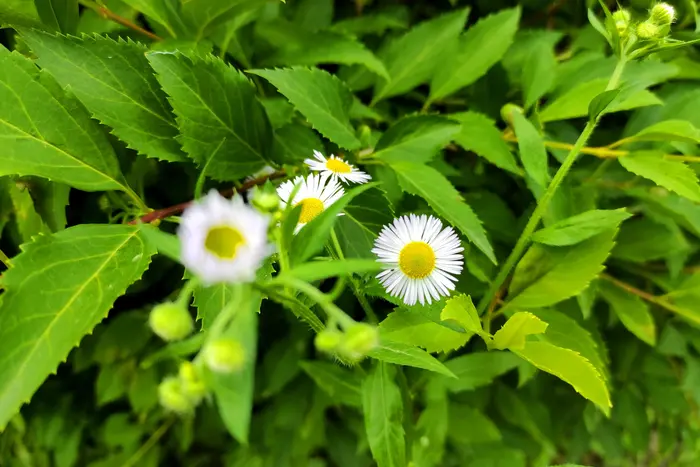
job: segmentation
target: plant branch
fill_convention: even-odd
[[[146,36],[155,41],[162,41],[161,37],[141,27],[129,20],[113,12],[103,5],[101,5],[91,0],[80,0],[79,3],[88,8],[91,9],[104,18],[117,23],[123,26],[138,32]]]
[[[130,224],[149,223],[180,214],[193,203],[193,200],[188,201],[164,208],[152,211],[136,219],[128,223]],[[252,187],[264,184],[268,180],[280,179],[286,175],[285,170],[280,170],[268,175],[249,180],[240,185],[240,188],[231,188],[220,191],[223,196],[229,197],[238,192],[246,191]]]

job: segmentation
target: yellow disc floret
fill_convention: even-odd
[[[307,198],[302,200],[299,204],[301,205],[301,211],[299,219],[299,222],[304,224],[309,222],[318,216],[324,210],[324,206],[322,201],[316,198]]]
[[[399,267],[404,274],[410,278],[416,279],[420,279],[429,275],[435,267],[436,256],[432,248],[427,243],[419,241],[415,241],[407,244],[402,248],[399,254]]]
[[[326,168],[331,171],[337,173],[351,173],[352,169],[350,165],[345,162],[341,159],[335,158],[330,158],[326,163]]]
[[[205,241],[205,248],[211,253],[222,259],[229,260],[233,259],[236,255],[237,250],[241,245],[245,244],[245,239],[239,230],[229,226],[217,226],[210,229],[207,234]]]

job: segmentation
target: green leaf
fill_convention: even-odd
[[[382,269],[382,265],[375,260],[357,259],[342,259],[344,260],[322,261],[311,261],[295,267],[288,272],[283,273],[308,282],[312,282],[330,277],[351,275],[355,273],[359,274],[376,272]]]
[[[617,229],[622,222],[632,216],[625,208],[611,210],[592,210],[564,219],[538,231],[532,237],[533,242],[556,246],[564,246],[577,244],[609,229]]]
[[[38,57],[39,65],[50,72],[63,86],[69,88],[94,116],[103,123],[112,128],[115,135],[141,154],[167,161],[187,161],[186,157],[175,138],[179,132],[165,94],[161,89],[145,56],[146,47],[130,41],[115,41],[108,37],[94,36],[85,36],[81,38],[51,35],[34,30],[22,30],[22,36]]]
[[[339,213],[341,213],[351,200],[361,193],[375,186],[374,184],[364,184],[348,191],[339,200],[334,203],[301,229],[298,234],[294,236],[290,253],[291,259],[293,264],[298,264],[307,260],[322,249],[329,237],[334,224]]]
[[[251,287],[239,285],[240,294],[236,299],[240,300],[238,309],[227,329],[222,333],[222,337],[238,341],[243,347],[245,358],[244,368],[234,373],[219,373],[211,372],[212,388],[219,409],[219,413],[226,427],[233,437],[241,444],[247,444],[253,408],[254,386],[257,349],[258,329],[258,315],[262,299],[262,295]]]
[[[540,120],[544,123],[554,121],[581,117],[589,115],[589,106],[595,98],[603,93],[607,85],[608,78],[602,78],[580,83],[554,99],[539,113]],[[608,101],[613,94],[607,94],[605,101],[600,100],[593,112],[616,112],[646,106],[663,104],[654,94],[647,90],[635,91],[625,99],[607,108]]]
[[[221,283],[205,287],[201,286],[196,288],[193,293],[194,299],[194,305],[197,309],[197,320],[202,320],[202,330],[206,330],[210,328],[219,314],[226,306],[237,294],[236,284]]]
[[[648,217],[639,217],[631,220],[623,224],[618,237],[618,241],[612,253],[612,257],[639,263],[666,258],[672,255],[687,253],[691,248],[682,231],[673,221],[661,223]]]
[[[349,258],[367,258],[376,259],[375,255],[371,252],[377,235],[382,228],[393,221],[394,217],[393,211],[385,193],[381,189],[373,188],[360,194],[351,201],[345,209],[345,214],[336,221],[335,229],[344,254]]]
[[[676,141],[685,142],[693,144],[700,144],[700,129],[696,128],[691,122],[684,120],[665,120],[646,127],[630,137],[623,140],[626,141]]]
[[[439,67],[431,82],[429,99],[431,102],[445,97],[474,82],[485,74],[494,65],[501,60],[512,42],[518,26],[521,11],[519,6],[511,9],[503,10],[480,20],[459,38],[459,43],[455,55]]]
[[[502,438],[501,432],[493,421],[480,411],[465,404],[451,403],[449,407],[449,428],[448,435],[455,443],[472,446],[481,443],[490,443],[500,441]]]
[[[450,320],[454,321],[458,324],[465,330],[471,333],[483,335],[484,333],[477,311],[469,295],[458,295],[447,300],[443,309],[440,315],[440,319],[445,321]]]
[[[435,212],[456,227],[488,257],[492,262],[496,263],[495,255],[480,221],[469,206],[464,201],[449,181],[435,169],[429,166],[405,162],[398,162],[390,165],[396,172],[402,187],[409,193],[420,196],[428,202]]]
[[[445,380],[446,385],[451,392],[459,392],[472,390],[478,387],[489,385],[497,377],[517,367],[519,360],[515,355],[509,352],[495,351],[490,352],[481,352],[471,353],[448,360],[444,365],[457,376],[458,380]]]
[[[435,467],[440,465],[445,451],[445,443],[448,431],[449,411],[448,402],[447,398],[442,395],[439,397],[428,398],[427,403],[416,424],[417,436],[414,437],[414,442],[412,448],[413,460],[417,466]],[[427,438],[428,443],[424,442]]]
[[[548,157],[543,138],[534,126],[522,113],[516,111],[512,113],[514,130],[518,140],[518,144],[521,161],[528,175],[539,187],[544,188],[548,186],[550,180],[550,176],[548,170]]]
[[[664,158],[663,152],[658,151],[638,151],[625,156],[618,159],[621,165],[630,172],[648,179],[663,187],[695,202],[700,202],[700,187],[696,173],[683,162]]]
[[[185,151],[201,168],[206,175],[218,180],[234,180],[252,174],[267,165],[272,147],[272,131],[264,109],[256,98],[254,86],[244,75],[218,58],[190,58],[177,53],[165,52],[150,52],[146,56],[157,73],[158,80],[168,95],[176,115],[181,134],[179,139]]]
[[[508,319],[501,329],[494,334],[493,341],[493,345],[496,349],[503,350],[507,349],[516,350],[524,349],[526,342],[527,335],[534,335],[544,333],[548,325],[533,314],[526,312],[517,312]]]
[[[393,342],[420,347],[431,353],[438,352],[446,352],[457,349],[465,345],[471,336],[472,332],[459,332],[444,325],[437,323],[425,314],[408,310],[398,309],[388,315],[379,325],[380,332],[382,338]]]
[[[430,80],[445,53],[446,45],[452,43],[463,29],[470,8],[464,8],[424,22],[412,28],[402,36],[391,42],[380,55],[386,66],[390,77],[388,81],[379,83],[375,86],[373,103],[386,98],[406,93],[417,86]]]
[[[543,371],[547,372],[561,379],[572,386],[579,394],[595,403],[605,414],[609,416],[612,405],[609,392],[602,376],[589,361],[575,351],[559,347],[546,342],[527,341],[522,349],[512,351],[517,355]]]
[[[250,9],[256,7],[262,3],[261,0],[188,0],[181,3],[181,15],[188,25],[193,33],[196,40],[199,41],[206,36],[209,31],[215,26],[221,24]]]
[[[365,380],[362,387],[362,402],[366,433],[370,448],[378,467],[406,467],[406,458],[403,422],[404,413],[403,403],[400,391],[394,380],[396,371],[391,365],[379,362]]]
[[[656,345],[656,327],[648,305],[641,298],[626,291],[606,281],[602,281],[599,285],[599,292],[608,303],[625,327],[636,336],[646,343],[652,346]]]
[[[9,420],[32,395],[50,373],[55,372],[59,363],[65,360],[72,348],[104,318],[116,299],[125,293],[128,286],[139,279],[147,268],[154,251],[146,245],[140,237],[138,228],[120,225],[79,225],[49,236],[39,237],[35,242],[25,245],[22,253],[13,259],[13,268],[2,275],[2,285],[5,290],[0,313],[0,427],[4,427]]]
[[[408,25],[404,19],[388,14],[379,13],[375,14],[364,14],[361,16],[345,18],[335,23],[331,26],[332,30],[360,37],[361,36],[372,34],[382,34],[389,29],[406,29]]]
[[[472,151],[498,167],[518,175],[522,175],[522,171],[517,165],[516,161],[507,144],[503,138],[500,130],[495,126],[495,122],[484,115],[476,112],[468,111],[470,112],[457,113],[448,115],[451,119],[459,121],[462,125],[461,130],[454,136],[454,141],[466,150]]]
[[[608,230],[571,247],[550,247],[536,244],[532,246],[517,265],[509,290],[507,306],[512,309],[543,307],[551,305],[576,295],[586,288],[590,282],[604,269],[604,263],[613,247],[616,230]]]
[[[283,94],[308,121],[313,127],[330,140],[342,147],[351,150],[358,149],[361,145],[350,122],[349,112],[353,101],[353,97],[350,91],[338,78],[323,70],[295,67],[291,68],[247,71],[250,73],[258,75],[270,82]]]
[[[312,129],[299,123],[291,123],[275,130],[274,136],[273,159],[282,164],[299,164],[312,155],[314,151],[324,146],[317,133]]]
[[[139,227],[142,233],[142,237],[160,254],[162,254],[175,261],[180,263],[180,242],[177,236],[175,235],[164,232],[153,225],[149,224],[140,224]]]
[[[0,175],[35,175],[55,180],[86,191],[119,190],[130,192],[121,174],[116,156],[104,133],[77,101],[67,96],[50,76],[38,70],[31,61],[15,52],[9,52],[0,46],[0,139],[3,139],[3,162],[0,166]]]
[[[557,61],[551,44],[547,41],[542,40],[536,42],[528,54],[522,70],[522,83],[525,107],[527,110],[531,107],[552,88],[556,74]]]
[[[382,136],[376,145],[374,155],[375,157],[388,163],[397,162],[428,163],[435,156],[440,149],[449,143],[462,126],[458,123],[435,115],[414,115],[403,118],[390,127]]]
[[[362,407],[362,380],[355,372],[342,368],[336,364],[317,361],[304,361],[299,363],[304,372],[325,392],[337,402],[343,404],[355,407]]]
[[[8,193],[11,201],[16,225],[21,238],[25,242],[31,241],[33,237],[41,233],[49,233],[49,229],[43,221],[41,217],[37,212],[31,195],[27,187],[19,185],[11,180],[7,180],[6,187]]]
[[[368,356],[377,360],[388,363],[424,369],[430,371],[454,378],[454,374],[439,361],[423,350],[411,345],[383,340],[378,347],[369,352]]]
[[[66,34],[73,34],[77,31],[77,27],[79,18],[79,11],[78,0],[35,0],[34,2],[39,15],[44,24],[57,31]]]
[[[158,23],[166,29],[171,36],[176,37],[181,34],[184,35],[187,28],[180,17],[179,10],[179,3],[175,0],[120,0],[123,2]]]
[[[592,99],[588,107],[588,116],[590,121],[596,121],[601,116],[608,111],[611,105],[619,101],[622,89],[620,88],[604,91]]]
[[[35,206],[38,212],[51,231],[54,232],[65,229],[67,224],[66,213],[66,207],[69,203],[70,187],[66,185],[49,181],[40,177],[32,181],[32,190],[35,194]]]
[[[0,4],[0,25],[26,26],[33,27],[41,27],[42,24],[34,1],[22,0],[3,0]]]

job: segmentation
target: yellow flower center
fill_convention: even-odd
[[[341,159],[333,158],[335,159],[328,159],[326,165],[327,169],[335,173],[351,173],[352,169],[349,164],[348,164]]]
[[[230,260],[234,258],[239,247],[245,244],[245,240],[240,231],[230,226],[218,226],[210,229],[205,240],[205,248],[211,253],[222,259]]]
[[[399,257],[399,266],[402,272],[407,276],[414,279],[419,279],[428,276],[433,270],[435,266],[435,262],[436,258],[433,250],[426,242],[415,241],[405,245],[400,252]]]
[[[301,205],[301,211],[299,219],[299,223],[305,224],[309,222],[318,216],[324,210],[324,206],[322,201],[318,199],[314,198],[306,198],[296,205]]]

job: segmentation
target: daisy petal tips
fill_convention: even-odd
[[[344,190],[336,180],[329,179],[319,174],[312,174],[305,178],[301,176],[282,184],[278,187],[277,192],[285,209],[288,204],[294,207],[301,204],[301,211],[298,224],[295,231],[298,232],[302,227],[315,218],[331,205],[344,195]],[[292,199],[292,194],[297,186],[299,187]]]
[[[366,183],[371,180],[371,176],[355,167],[354,165],[350,164],[343,159],[332,155],[328,158],[318,151],[314,150],[314,159],[309,158],[304,161],[307,166],[313,171],[319,172],[326,177],[329,177],[334,180],[340,180],[346,183],[354,183],[361,184]]]
[[[412,215],[402,216],[382,228],[372,251],[386,268],[377,277],[388,293],[399,298],[408,305],[414,305],[418,302],[423,305],[439,300],[441,296],[449,296],[463,267],[463,248],[457,235],[451,227],[444,228],[441,221],[432,216],[410,214]]]
[[[209,194],[184,211],[177,233],[181,244],[181,259],[184,266],[201,279],[202,283],[206,285],[221,283],[251,282],[255,279],[257,271],[263,262],[273,251],[273,247],[267,241],[270,218],[247,205],[239,195],[228,201],[213,189]]]

